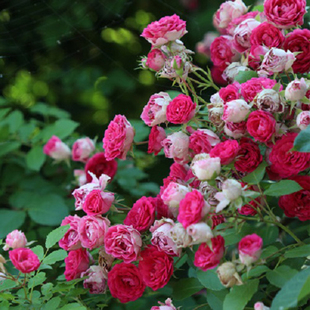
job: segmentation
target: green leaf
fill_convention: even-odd
[[[188,256],[186,253],[179,259],[178,257],[175,258],[175,262],[176,262],[178,263],[174,263],[174,267],[178,269],[183,266],[186,263]]]
[[[274,253],[276,253],[279,249],[277,247],[273,246],[268,246],[267,248],[263,249],[261,256],[261,259],[265,259],[270,256]],[[277,256],[272,256],[275,257]]]
[[[48,234],[47,239],[46,237],[46,242],[45,244],[46,248],[50,248],[54,246],[65,234],[69,229],[70,227],[70,225],[64,225],[66,226],[61,226],[57,228]]]
[[[40,261],[43,259],[44,255],[44,250],[42,246],[38,245],[30,249],[38,256],[38,257]]]
[[[15,287],[18,285],[18,282],[12,281],[14,280],[7,279],[5,280],[2,282],[1,281],[0,291],[4,291]]]
[[[46,158],[46,156],[43,152],[43,147],[39,145],[34,147],[27,153],[26,158],[26,163],[29,169],[37,171],[39,171],[41,167],[44,163]]]
[[[197,277],[200,282],[205,288],[217,291],[218,290],[222,290],[226,288],[221,284],[221,283],[216,272],[213,270],[201,271],[203,270],[198,270],[197,273]]]
[[[29,280],[28,285],[29,288],[32,288],[43,283],[46,279],[46,274],[44,272],[40,272],[37,274]]]
[[[177,300],[182,300],[196,293],[202,289],[203,289],[203,287],[199,280],[194,278],[183,278],[176,283],[173,288],[173,298]]]
[[[0,230],[0,238],[3,238],[9,233],[15,229],[17,229],[23,224],[25,220],[26,214],[24,211],[9,210],[5,209],[0,209],[0,217],[1,221]]]
[[[54,194],[46,194],[46,195],[38,197],[29,207],[28,213],[32,220],[39,224],[44,225],[52,226],[60,224],[63,219],[69,214],[67,205],[65,203],[62,197],[58,195]]]
[[[43,260],[43,264],[51,265],[58,261],[63,261],[67,256],[68,255],[66,251],[61,249],[59,250],[57,250],[51,253]],[[63,225],[62,227],[64,227]]]
[[[253,71],[240,71],[236,77],[235,76],[235,80],[241,84],[246,82],[254,77],[258,77],[258,76],[257,72]]]
[[[43,295],[48,295],[50,294],[53,287],[53,284],[51,283],[47,283],[43,285],[42,284],[41,291]]]
[[[286,252],[285,252],[284,256],[287,258],[305,257],[310,256],[310,245],[308,244],[309,245],[304,245],[290,250]]]
[[[258,6],[254,6],[251,11],[254,11],[252,12],[256,11],[263,12],[264,10],[264,5],[256,5]]]
[[[268,272],[267,272],[266,276],[269,282],[273,285],[280,288],[290,279],[297,273],[298,273],[298,271],[294,269],[292,269],[288,266],[284,265],[282,265],[277,268]]]
[[[12,142],[6,142],[0,143],[0,156],[3,156],[20,148],[21,144],[20,142],[14,141]]]
[[[256,229],[256,234],[260,236],[263,240],[263,241],[264,247],[273,243],[277,240],[279,235],[279,231],[278,227],[271,225],[267,225],[269,226],[262,226]]]
[[[171,99],[173,99],[177,97],[178,95],[183,94],[181,92],[173,90],[168,90],[167,92],[169,95]]]
[[[228,294],[228,290],[227,289],[219,291],[213,291],[209,289],[207,291],[207,300],[212,309],[213,310],[223,310],[223,303],[227,294]]]
[[[243,181],[250,184],[259,184],[263,178],[265,173],[266,168],[268,165],[265,161],[258,166],[256,170],[254,170],[254,171],[243,178]]]
[[[69,310],[73,309],[82,310],[87,310],[87,308],[83,306],[78,303],[72,303],[68,304],[58,309],[61,310]]]
[[[296,182],[291,180],[280,180],[282,181],[272,184],[266,191],[265,189],[264,195],[273,196],[278,197],[284,195],[288,195],[295,192],[299,191],[303,188]]]
[[[4,121],[5,123],[9,125],[10,131],[11,134],[15,133],[24,122],[24,118],[22,113],[19,111],[14,111],[8,115]]]
[[[223,310],[243,310],[254,294],[257,290],[259,282],[259,280],[253,280],[249,281],[243,285],[239,286],[234,286],[231,290],[226,296],[223,305]]]
[[[307,127],[307,128],[301,131],[295,139],[294,142],[294,148],[296,151],[303,152],[310,152],[310,126]]]
[[[66,118],[70,117],[70,114],[67,112],[56,107],[52,107],[47,104],[43,103],[38,103],[30,109],[31,112],[40,114],[44,116],[53,116],[57,118]]]
[[[57,136],[61,139],[63,139],[67,137],[77,128],[79,124],[78,123],[68,119],[61,119],[56,121],[53,125],[47,127],[41,132],[42,136],[44,142],[48,141],[53,135]]]
[[[134,128],[135,130],[135,134],[134,141],[137,142],[141,142],[147,140],[150,132],[150,127],[146,126],[144,122],[140,120],[129,120],[129,121]]]
[[[59,297],[55,297],[50,300],[44,305],[43,310],[54,310],[58,309],[58,307],[61,301],[61,298]]]
[[[258,266],[250,270],[248,274],[248,278],[258,277],[264,273],[270,270],[267,266],[263,265],[259,266]]]
[[[300,301],[310,294],[310,269],[309,267],[303,270],[298,273],[285,283],[285,284],[282,288],[277,294],[273,300],[271,310],[280,310],[278,309],[285,310],[297,306],[299,301]]]

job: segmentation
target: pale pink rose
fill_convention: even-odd
[[[177,40],[187,33],[186,26],[186,22],[180,19],[178,15],[175,14],[171,16],[166,16],[162,18],[158,21],[153,22],[146,27],[143,31],[141,35],[143,37],[154,46],[160,46],[165,44],[171,41]]]
[[[77,181],[79,186],[85,185],[87,182],[86,174],[84,170],[76,169],[74,171],[74,177],[75,177]]]
[[[99,215],[108,212],[111,206],[114,201],[114,193],[108,192],[104,192],[100,189],[94,189],[86,195],[83,205],[83,209],[86,214],[89,215]]]
[[[200,181],[210,180],[211,179],[219,174],[221,170],[220,158],[219,157],[211,158],[209,154],[203,153],[195,155],[195,156],[190,166],[193,173]]]
[[[107,253],[118,259],[122,259],[125,263],[129,263],[138,260],[142,244],[142,240],[139,231],[131,226],[121,225],[123,224],[119,224],[110,227],[104,237],[105,249],[106,253]]]
[[[238,99],[226,103],[224,107],[224,112],[222,118],[225,122],[232,122],[237,123],[241,122],[245,120],[250,111],[251,106],[247,104],[247,102],[242,99]]]
[[[262,60],[269,50],[269,48],[265,46],[255,45],[253,46],[252,44],[250,51],[248,59],[248,64],[252,69],[257,70],[261,64]]]
[[[52,136],[46,144],[44,145],[43,150],[44,153],[54,159],[59,161],[61,160],[65,160],[69,158],[70,158],[71,152],[69,147],[64,143],[56,136]]]
[[[189,136],[184,133],[180,131],[172,134],[168,136],[165,140],[162,141],[162,145],[164,148],[164,152],[166,157],[169,158],[173,158],[175,162],[179,163],[180,164],[186,164],[189,160]]]
[[[211,229],[206,223],[203,222],[192,224],[186,228],[187,232],[187,233],[192,239],[191,245],[193,245],[203,243],[207,243],[213,236],[213,234]]]
[[[246,121],[244,121],[237,123],[229,122],[225,122],[224,131],[226,135],[235,139],[238,139],[244,136],[246,132]]]
[[[116,115],[113,121],[111,121],[104,135],[103,142],[103,147],[105,150],[105,156],[108,161],[118,158],[124,160],[126,159],[126,156],[131,147],[134,137],[135,133],[134,129],[128,121],[125,116],[120,115]]]
[[[65,233],[64,237],[59,241],[59,247],[63,248],[64,250],[69,251],[75,250],[81,248],[80,235],[79,237],[78,229],[79,223],[81,218],[79,216],[75,215],[73,216],[69,216],[65,217],[60,226],[64,226],[69,224],[70,226],[69,230]]]
[[[83,285],[85,289],[88,289],[90,294],[102,294],[106,291],[107,287],[108,271],[101,267],[102,266],[97,266],[93,265],[95,266],[91,266],[84,272],[82,272],[81,277],[83,277],[87,276],[88,278],[83,281]]]
[[[217,94],[212,95],[210,99],[211,103],[208,105],[209,119],[215,126],[221,126],[223,123],[222,117],[224,109],[224,103],[223,99],[219,96],[219,93],[215,93]]]
[[[234,47],[238,52],[242,53],[251,48],[251,44],[250,40],[252,31],[258,26],[260,25],[260,22],[252,18],[250,18],[240,23],[234,31],[233,40],[234,38]]]
[[[262,18],[262,14],[259,13],[261,12],[256,11],[252,11],[240,16],[241,17],[236,18],[230,22],[230,23],[227,28],[226,31],[228,34],[233,36],[235,29],[244,21],[250,19],[255,19],[258,14],[260,18]]]
[[[262,302],[256,302],[254,306],[254,310],[269,310],[270,308],[265,306]]]
[[[87,138],[82,138],[75,141],[72,148],[72,158],[74,161],[78,161],[85,162],[87,161],[91,154],[91,153],[95,151],[95,147],[94,143],[90,138],[86,137]]]
[[[196,44],[196,49],[197,53],[203,54],[207,57],[210,58],[211,54],[210,48],[212,43],[214,40],[214,39],[218,37],[218,33],[210,31],[208,31],[204,36],[204,38],[202,42],[198,42],[197,46]]]
[[[230,22],[239,17],[247,12],[247,8],[245,4],[244,4],[242,0],[238,0],[234,1],[227,1],[221,4],[220,8],[216,12],[213,17],[213,23],[215,27],[216,28],[221,32],[225,31],[225,28],[227,28]]]
[[[263,241],[261,237],[255,234],[251,234],[244,237],[243,237],[239,243],[238,247],[239,253],[239,257],[242,263],[248,266],[257,261],[259,258],[261,254],[261,250],[263,245]]]
[[[209,153],[211,150],[213,146],[217,145],[220,141],[219,137],[212,131],[208,129],[198,129],[192,133],[190,137],[190,139],[189,148],[193,150],[195,154],[205,153]]]
[[[106,218],[99,216],[85,216],[80,219],[78,227],[79,237],[80,235],[81,244],[83,247],[91,250],[99,247],[104,244],[104,238],[110,224],[110,221]]]
[[[301,80],[296,79],[288,84],[285,90],[285,97],[287,100],[294,101],[300,100],[304,98],[307,92],[307,87],[308,89],[306,82],[304,78],[299,79]]]
[[[279,73],[284,71],[288,71],[292,66],[296,58],[293,53],[289,51],[285,51],[281,49],[275,48],[271,48],[265,55],[261,65],[259,72],[258,70],[259,75],[272,75],[275,73]]]
[[[145,65],[149,68],[157,72],[158,71],[162,69],[165,63],[166,58],[167,58],[163,52],[159,49],[153,49],[148,53],[147,58]]]
[[[27,240],[25,235],[22,231],[16,230],[14,230],[11,232],[6,236],[5,245],[2,249],[6,251],[9,250],[10,248],[14,249],[21,248],[25,248],[27,243]]]
[[[298,114],[296,121],[297,126],[302,130],[305,130],[308,126],[310,123],[310,111],[302,111],[302,112]]]
[[[183,185],[174,182],[170,182],[168,186],[166,188],[161,195],[161,198],[166,205],[168,205],[170,210],[175,217],[177,217],[179,204],[180,202],[190,190],[189,188]]]
[[[72,194],[74,196],[75,200],[75,211],[82,210],[85,199],[88,193],[89,193],[94,189],[98,187],[96,183],[86,183],[86,184],[81,186],[73,191]]]
[[[162,219],[160,220],[156,220],[153,225],[150,229],[150,233],[151,231],[152,235],[151,243],[155,246],[160,250],[171,256],[180,256],[181,252],[181,248],[177,248],[177,246],[173,240],[172,239],[171,235],[171,231],[175,224],[173,220],[169,219]]]
[[[165,303],[158,302],[160,306],[154,306],[149,310],[177,310],[177,308],[172,304],[172,300],[169,298],[165,300]]]
[[[153,126],[151,129],[151,131],[149,137],[148,148],[148,152],[149,154],[154,153],[155,157],[161,150],[162,148],[162,142],[166,137],[165,129],[159,126]]]
[[[177,246],[179,248],[185,248],[191,245],[192,241],[192,238],[188,235],[187,231],[183,226],[181,223],[176,223],[173,227],[170,233],[171,237],[173,241]]]
[[[155,94],[151,96],[147,104],[143,109],[143,111],[140,117],[144,122],[146,125],[150,126],[154,126],[163,123],[167,120],[166,117],[166,110],[168,105],[171,100],[169,94],[164,92],[160,92]]]
[[[277,112],[279,113],[284,111],[284,105],[278,92],[272,89],[264,89],[254,98],[254,102],[257,107],[261,110],[266,111],[273,113],[273,112]]]

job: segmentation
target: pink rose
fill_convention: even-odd
[[[166,110],[168,105],[171,100],[169,94],[164,92],[160,92],[151,96],[147,104],[143,109],[143,111],[140,117],[144,121],[146,125],[150,126],[154,126],[163,123],[167,120],[166,117]]]
[[[146,27],[143,31],[141,35],[143,37],[154,46],[160,46],[165,44],[171,41],[174,41],[180,38],[187,33],[186,26],[186,22],[180,19],[178,15],[175,14],[171,16],[166,16],[162,18],[158,21],[153,22]]]
[[[92,249],[100,247],[104,244],[104,237],[107,231],[110,224],[109,220],[103,217],[97,216],[85,216],[80,219],[78,228],[79,236],[80,234],[81,245],[85,248],[92,250]]]
[[[193,173],[198,179],[198,180],[203,181],[209,180],[216,176],[220,174],[221,168],[220,159],[219,157],[213,158],[208,154],[204,153],[196,155],[192,161],[191,165],[191,169]]]
[[[157,72],[158,71],[162,69],[165,63],[166,58],[167,58],[163,52],[159,49],[152,49],[148,54],[147,56],[146,65],[149,68]]]
[[[204,36],[204,38],[202,42],[198,42],[196,46],[196,52],[204,55],[208,58],[210,58],[211,54],[210,48],[212,43],[214,40],[214,39],[218,37],[218,35],[216,32],[208,31]]]
[[[180,164],[184,164],[188,162],[189,160],[189,136],[184,133],[180,131],[172,134],[168,136],[165,140],[162,141],[162,145],[164,148],[164,152],[166,157],[169,158],[173,158],[175,162],[179,163]]]
[[[108,212],[111,206],[114,201],[114,193],[108,192],[104,192],[100,189],[93,189],[93,190],[89,192],[86,196],[83,204],[83,208],[84,212],[88,215],[99,215]]]
[[[265,46],[255,45],[252,45],[250,51],[248,59],[248,63],[249,67],[255,70],[255,71],[260,67],[262,60],[269,50],[270,49]]]
[[[46,144],[44,145],[43,150],[44,154],[45,154],[58,161],[63,160],[70,158],[71,152],[69,147],[64,143],[56,136],[52,136]]]
[[[201,220],[201,218],[205,215],[210,211],[210,207],[206,202],[204,199],[203,195],[198,191],[197,190],[193,190],[193,191],[186,194],[184,198],[180,201],[179,213],[177,218],[180,223],[186,228],[192,224],[197,223]]]
[[[127,226],[119,224],[120,225],[111,226],[108,230],[104,237],[105,251],[109,254],[118,259],[122,259],[125,263],[129,263],[137,260],[139,255],[142,244],[141,234],[136,229],[131,226]]]
[[[241,93],[244,99],[248,102],[252,102],[258,93],[265,89],[272,89],[278,81],[267,78],[262,77],[260,78],[253,78],[242,84],[241,85]],[[280,90],[282,90],[283,89],[282,85]]]
[[[223,77],[224,68],[216,66],[213,66],[211,69],[211,76],[213,81],[218,85],[226,86],[227,84],[227,82]],[[238,58],[237,55],[236,58]]]
[[[261,110],[267,111],[270,112],[276,112],[280,113],[284,111],[284,103],[282,99],[279,94],[279,92],[272,89],[264,89],[254,98],[254,102],[257,107]]]
[[[83,277],[87,276],[88,278],[83,281],[83,285],[85,289],[88,289],[90,294],[102,294],[106,291],[107,287],[107,279],[108,279],[107,275],[107,271],[100,266],[92,266],[84,272],[82,272],[81,277]]]
[[[81,249],[74,250],[69,252],[67,257],[65,259],[65,272],[64,272],[66,280],[69,281],[79,278],[83,272],[87,270],[89,265],[89,253],[84,249],[79,248]]]
[[[142,296],[145,289],[145,284],[142,278],[142,276],[139,270],[135,265],[131,264],[123,263],[119,263],[121,264],[116,264],[108,274],[108,285],[111,295],[115,298],[119,298],[120,302],[125,303],[136,300]]]
[[[224,107],[224,112],[222,118],[225,121],[237,123],[244,121],[246,117],[250,111],[251,106],[247,104],[247,102],[242,99],[236,99],[238,100],[228,101]]]
[[[188,165],[181,165],[177,163],[173,163],[170,167],[170,171],[169,175],[170,177],[174,177],[180,180],[185,180],[187,173],[189,169]]]
[[[248,235],[242,238],[238,246],[239,253],[239,257],[242,263],[248,266],[255,262],[259,259],[261,252],[263,241],[261,237],[256,234],[251,234],[253,235]]]
[[[310,123],[310,111],[303,111],[297,115],[296,124],[301,130],[305,130],[308,126]]]
[[[276,121],[271,113],[263,111],[254,111],[250,113],[250,114],[247,121],[247,129],[250,135],[257,141],[261,142],[265,142],[269,141],[272,137],[273,134],[275,133]]]
[[[287,100],[294,101],[300,100],[304,98],[307,92],[307,89],[308,87],[304,78],[299,79],[301,80],[296,79],[288,84],[285,90],[285,97]]]
[[[292,67],[295,73],[306,73],[310,71],[310,29],[296,29],[289,33],[286,37],[284,45],[284,49],[291,52],[297,52],[296,59]]]
[[[223,70],[231,63],[239,59],[238,53],[234,50],[233,45],[233,37],[224,35],[226,36],[221,36],[215,39],[211,45],[210,49],[211,51],[211,59],[214,65],[218,67]]]
[[[160,306],[154,306],[149,310],[177,310],[172,303],[172,301],[169,297],[168,299],[166,299],[165,303],[158,302]]]
[[[190,245],[192,245],[204,243],[208,242],[213,236],[212,230],[211,229],[207,224],[203,222],[198,222],[200,223],[196,223],[189,225],[186,229],[187,233],[191,238],[192,240]]]
[[[88,194],[89,193],[97,187],[97,184],[93,183],[86,183],[86,184],[81,186],[73,191],[72,194],[74,196],[75,200],[75,211],[82,210],[86,197]]]
[[[208,129],[198,129],[192,133],[190,137],[189,148],[193,150],[195,154],[205,153],[209,153],[211,151],[212,147],[219,143],[220,141],[219,137],[212,131]]]
[[[244,21],[250,19],[255,19],[257,15],[261,15],[259,11],[251,11],[253,12],[249,12],[234,19],[230,22],[226,30],[228,34],[233,36],[235,29]]]
[[[238,52],[242,53],[249,49],[250,49],[251,45],[250,38],[251,38],[251,34],[254,29],[260,25],[260,22],[252,18],[250,18],[240,23],[234,31],[233,39],[234,41],[234,47]]]
[[[202,243],[199,247],[195,254],[194,265],[204,271],[215,268],[220,262],[223,256],[225,248],[225,243],[224,238],[220,235],[211,239],[212,245],[212,250],[206,243]]]
[[[154,225],[150,228],[150,233],[151,231],[152,235],[151,243],[155,246],[160,250],[171,256],[180,256],[181,252],[181,248],[177,248],[177,246],[173,240],[172,241],[171,233],[172,229],[174,226],[174,221],[170,219],[161,219],[163,220],[155,221]]]
[[[237,123],[229,122],[225,122],[224,131],[226,135],[235,139],[238,139],[244,136],[246,132],[246,121],[244,121]]]
[[[64,226],[69,224],[70,226],[69,230],[65,233],[64,237],[59,241],[59,247],[63,248],[64,250],[69,251],[75,250],[81,248],[80,235],[79,237],[78,229],[79,223],[81,218],[79,216],[75,215],[73,216],[69,216],[65,217],[60,226]]]
[[[105,156],[107,160],[112,160],[116,158],[121,158],[119,159],[125,160],[127,154],[131,147],[134,137],[135,133],[134,129],[128,121],[125,116],[120,115],[116,115],[113,121],[111,121],[104,135],[103,142],[103,147],[105,150]]]
[[[153,126],[151,129],[150,136],[149,134],[148,152],[149,154],[154,153],[155,156],[161,151],[162,147],[162,142],[166,137],[165,129],[159,126]]]
[[[142,197],[134,203],[132,208],[128,213],[124,221],[125,226],[126,225],[131,225],[140,232],[143,232],[149,229],[149,228],[153,223],[155,219],[155,214],[156,202],[157,204],[156,198],[150,197],[144,197],[146,196]]]
[[[90,138],[86,137],[86,138],[79,139],[74,142],[72,149],[72,158],[75,162],[76,161],[86,162],[90,156],[91,153],[95,151],[95,147],[94,143]]]
[[[229,85],[220,89],[219,94],[220,98],[222,99],[224,103],[226,103],[230,101],[235,100],[240,98],[239,89],[234,85]]]
[[[174,124],[182,124],[186,123],[193,118],[195,114],[196,104],[192,100],[190,96],[187,96],[183,94],[180,94],[171,101],[167,107],[167,114],[166,112],[167,120],[168,121]]]
[[[26,246],[27,242],[27,240],[25,235],[22,231],[16,230],[14,230],[6,236],[5,245],[2,249],[6,251],[10,248],[14,249],[19,248],[23,248]]]
[[[40,265],[40,262],[38,257],[31,249],[25,248],[17,248],[10,251],[9,252],[9,257],[12,263],[16,269],[25,274],[30,273],[38,269]]]
[[[218,144],[211,150],[210,155],[212,157],[219,157],[221,161],[221,165],[227,165],[233,161],[237,155],[239,149],[239,145],[237,141],[235,140],[227,140]]]
[[[169,208],[163,201],[160,196],[160,194],[158,194],[156,198],[156,219],[169,218],[173,218],[173,216]]]
[[[306,0],[265,0],[264,5],[264,13],[268,20],[268,21],[272,23],[279,28],[287,29],[303,25],[303,17],[306,12]]]

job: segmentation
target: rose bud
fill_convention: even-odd
[[[250,111],[251,106],[247,104],[247,102],[242,99],[236,99],[238,100],[233,100],[227,103],[224,107],[224,112],[222,118],[225,122],[231,122],[238,123],[244,121],[246,117]]]
[[[206,223],[203,222],[192,224],[186,228],[187,233],[192,239],[191,245],[203,243],[207,243],[212,237],[213,239],[213,234],[211,229]]]
[[[8,250],[11,248],[13,249],[20,248],[24,248],[26,245],[27,244],[27,240],[24,233],[23,232],[18,230],[15,230],[13,231],[7,235],[5,242],[5,247],[4,245],[3,250],[7,251]]]
[[[72,149],[72,158],[74,161],[78,161],[85,162],[87,161],[91,154],[91,153],[95,151],[95,147],[94,143],[90,138],[86,137],[86,138],[79,139],[74,142]]]
[[[310,111],[301,111],[303,112],[299,113],[296,119],[296,123],[298,127],[302,130],[305,130],[308,126],[310,123]]]
[[[70,158],[71,152],[69,147],[64,143],[56,136],[52,136],[46,144],[44,145],[43,150],[44,154],[45,154],[58,161],[65,160],[69,158]]]
[[[154,306],[149,310],[177,310],[177,308],[172,304],[172,300],[169,298],[165,300],[165,303],[158,302],[160,306]]]
[[[269,310],[270,308],[265,306],[262,302],[256,302],[254,306],[254,310]]]
[[[248,235],[241,239],[238,246],[239,253],[239,257],[242,263],[248,266],[255,262],[259,259],[261,252],[263,241],[261,237],[255,234],[251,234],[253,235]]]
[[[87,270],[81,274],[81,278],[87,276],[88,278],[83,281],[83,284],[84,288],[89,289],[89,293],[92,294],[101,294],[105,292],[107,288],[107,279],[108,279],[107,275],[107,271],[105,270],[100,266],[92,266]]]
[[[235,285],[242,285],[243,283],[239,275],[236,270],[235,265],[231,262],[226,262],[224,263],[218,267],[217,272],[219,278],[222,284],[227,288],[233,287]]]
[[[162,69],[165,63],[166,56],[165,55],[160,49],[153,49],[148,53],[147,58],[145,65],[149,68],[157,72],[158,71]]]
[[[219,157],[211,158],[209,154],[203,153],[201,154],[195,155],[195,156],[191,164],[191,168],[193,173],[198,179],[202,181],[209,180],[216,176],[220,173],[221,169],[221,165],[220,163],[221,161]]]
[[[299,79],[301,80],[296,79],[288,84],[285,90],[285,97],[287,100],[294,101],[300,100],[304,98],[307,92],[307,86],[306,82],[304,78]]]

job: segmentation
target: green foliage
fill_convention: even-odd
[[[268,189],[264,191],[264,195],[278,197],[284,195],[288,195],[295,192],[299,191],[303,188],[296,182],[291,180],[282,180],[272,185],[268,188]]]
[[[208,270],[204,272],[205,271],[199,270],[197,272],[197,277],[200,282],[205,288],[210,289],[216,291],[222,290],[225,288],[221,283],[217,275],[215,270],[211,269],[213,270]]]
[[[52,247],[63,237],[70,227],[70,225],[65,225],[57,228],[48,234],[46,238],[46,242],[45,245],[48,249]]]
[[[259,184],[262,180],[264,178],[265,170],[267,166],[267,164],[265,161],[258,166],[256,170],[255,170],[251,173],[247,175],[243,178],[243,181],[250,184]]]
[[[303,152],[310,152],[310,126],[307,127],[307,128],[301,131],[295,139],[294,142],[294,148],[296,151]]]
[[[203,286],[200,282],[200,281],[195,278],[184,278],[177,281],[173,288],[173,293],[172,295],[174,299],[178,300],[182,300],[196,293],[201,290]]]
[[[235,76],[235,80],[241,84],[246,82],[254,77],[258,77],[258,76],[257,72],[253,71],[240,71],[236,77]]]

